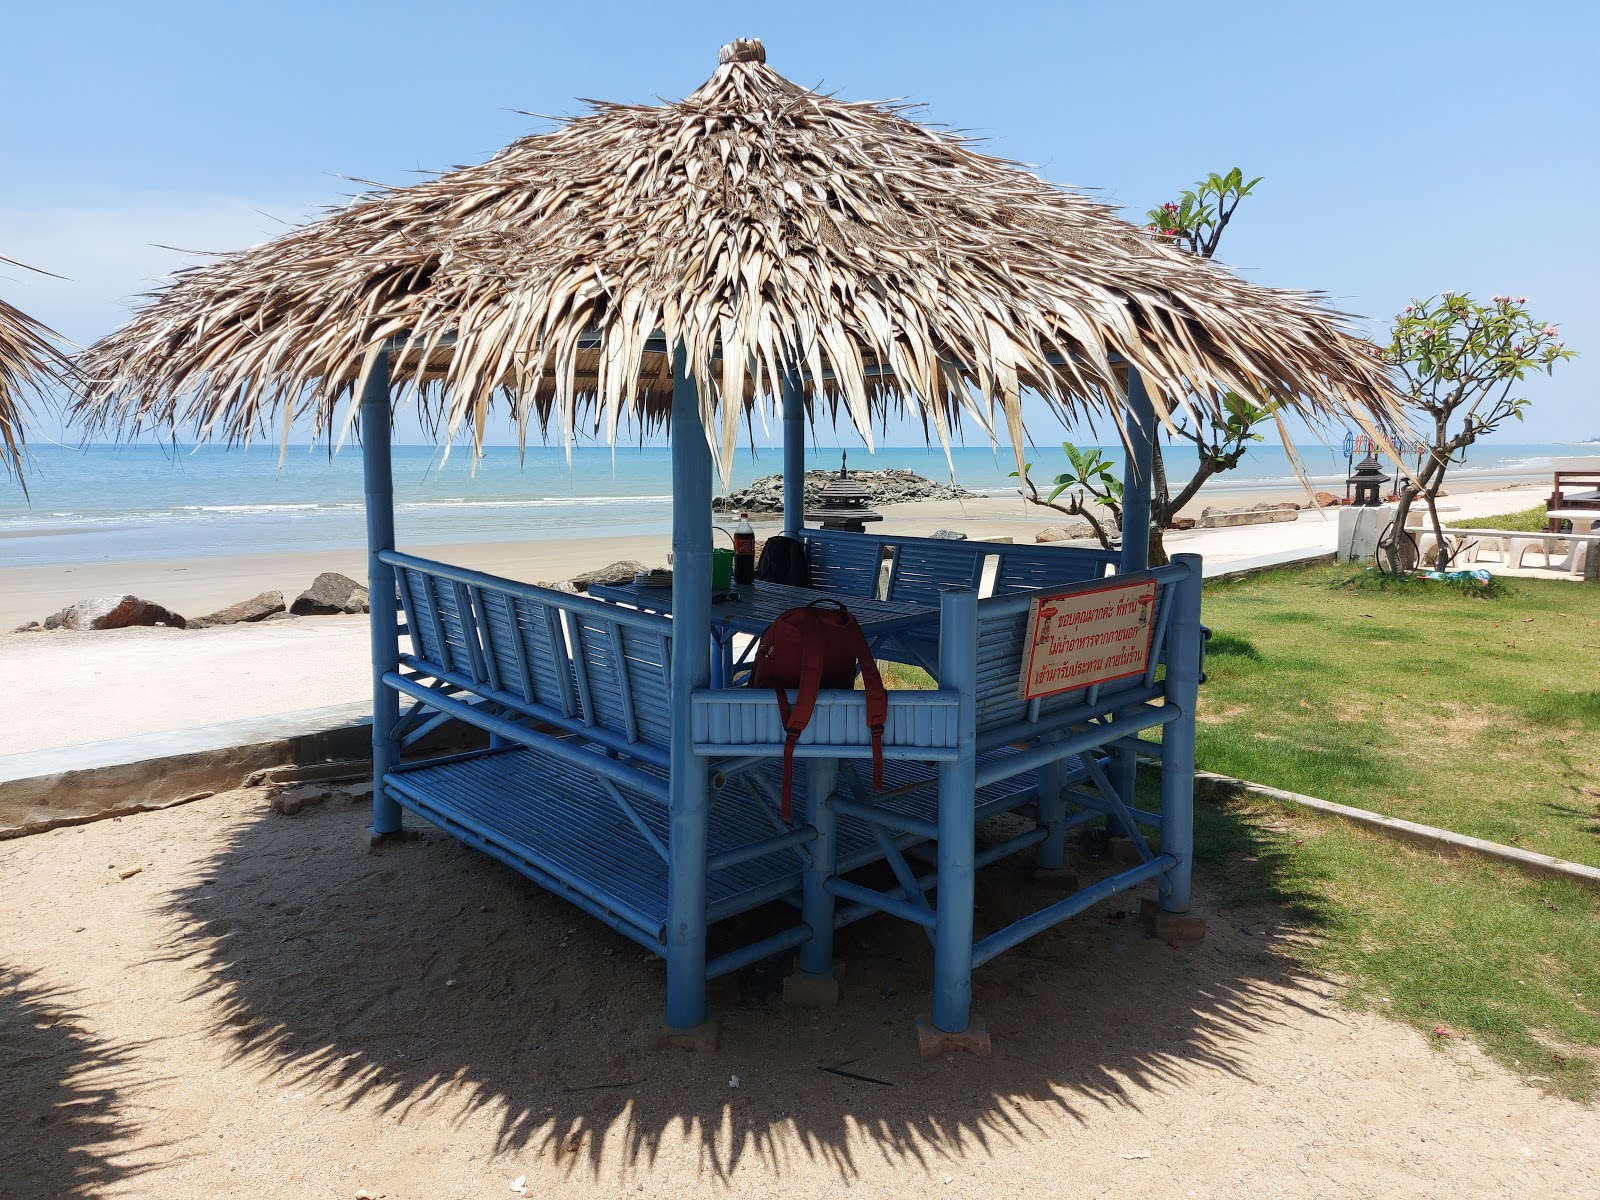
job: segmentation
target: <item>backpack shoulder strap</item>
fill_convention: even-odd
[[[780,815],[787,823],[792,817],[793,758],[798,741],[812,718],[819,691],[824,662],[824,641],[815,619],[797,623],[804,636],[801,649],[800,669],[795,701],[791,707],[785,687],[775,686],[777,703],[786,733],[783,756],[783,769],[780,799]]]
[[[880,673],[864,633],[854,616],[847,613],[846,623],[857,665],[861,672],[865,701],[866,718],[872,741],[873,765],[873,790],[883,790],[883,736],[886,723],[888,698]]]

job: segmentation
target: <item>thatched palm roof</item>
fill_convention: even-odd
[[[83,360],[92,385],[82,410],[91,427],[194,429],[201,435],[244,441],[279,420],[310,414],[320,432],[330,432],[377,346],[399,335],[422,348],[394,358],[393,379],[419,389],[423,415],[440,433],[481,432],[492,399],[506,397],[518,421],[570,436],[581,423],[610,438],[629,415],[647,426],[665,419],[672,379],[664,347],[683,342],[724,471],[748,407],[773,395],[785,370],[801,372],[814,406],[843,410],[870,443],[874,406],[901,402],[917,408],[942,442],[964,408],[994,430],[997,406],[1021,451],[1020,391],[1034,388],[1068,417],[1118,411],[1128,361],[1138,366],[1160,409],[1215,408],[1226,389],[1278,397],[1288,409],[1382,420],[1395,405],[1381,366],[1312,293],[1266,289],[1158,243],[1102,205],[906,118],[901,107],[841,101],[792,84],[767,65],[759,41],[728,45],[711,80],[680,103],[654,107],[594,103],[592,113],[515,143],[490,160],[409,187],[378,190],[276,240],[185,271]]]
[[[22,469],[25,433],[22,425],[29,412],[29,397],[39,397],[48,384],[70,382],[72,370],[56,345],[58,338],[51,330],[10,304],[0,299],[0,471],[15,475],[27,491]],[[0,263],[34,269],[0,255]]]

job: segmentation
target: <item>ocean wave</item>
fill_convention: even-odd
[[[1524,459],[1498,460],[1480,466],[1469,462],[1456,470],[1514,473],[1543,472],[1553,470],[1555,459],[1551,457],[1533,457]]]
[[[396,509],[404,511],[444,510],[457,511],[468,508],[535,508],[661,504],[670,504],[673,496],[667,495],[615,495],[554,497],[540,497],[521,499],[480,500],[469,498],[452,498],[423,501],[397,502]]]

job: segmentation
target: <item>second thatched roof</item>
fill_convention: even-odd
[[[976,152],[965,139],[914,123],[896,106],[843,102],[792,84],[768,66],[758,40],[725,46],[713,78],[680,103],[654,107],[594,103],[592,113],[515,143],[489,161],[408,187],[379,190],[276,240],[185,271],[82,360],[91,385],[80,412],[91,430],[158,428],[242,441],[306,415],[326,434],[386,339],[405,338],[419,348],[393,358],[393,379],[417,388],[422,414],[440,435],[467,429],[480,441],[491,402],[504,397],[520,426],[613,436],[626,418],[647,426],[666,420],[672,378],[666,348],[681,343],[700,387],[701,413],[725,472],[750,405],[774,396],[786,371],[802,376],[813,405],[844,412],[871,445],[875,409],[908,404],[943,443],[963,410],[1022,448],[1020,392],[1032,388],[1067,417],[1120,414],[1127,362],[1137,366],[1163,415],[1184,407],[1216,411],[1227,390],[1277,398],[1288,411],[1346,417],[1369,429],[1397,411],[1382,365],[1314,294],[1252,286],[1223,268],[1158,244],[1104,205],[1044,182],[1015,164]]]
[[[24,424],[29,412],[31,399],[40,399],[51,384],[72,382],[73,370],[58,347],[59,338],[50,329],[5,301],[0,299],[0,471],[14,475],[26,485],[22,473],[25,438]],[[23,264],[0,255],[0,263],[32,269]]]

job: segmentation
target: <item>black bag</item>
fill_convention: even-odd
[[[756,581],[777,583],[795,587],[810,588],[812,584],[809,560],[804,543],[791,536],[780,534],[768,538],[764,544],[756,570]]]

